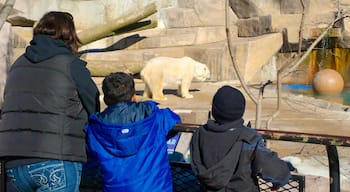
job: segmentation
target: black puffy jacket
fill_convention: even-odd
[[[85,66],[85,62],[74,56],[64,42],[60,40],[56,40],[44,35],[35,35],[24,55],[20,56],[12,66],[9,72],[5,87],[4,96],[4,102],[2,110],[2,118],[0,126],[0,157],[13,157],[17,159],[22,157],[33,158],[42,158],[74,161],[78,161],[82,162],[86,161],[85,146],[85,137],[83,129],[89,114],[99,111],[99,93],[95,84],[92,80],[89,72]]]

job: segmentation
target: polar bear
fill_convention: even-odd
[[[176,58],[160,56],[161,57],[155,57],[151,59],[146,63],[144,68],[141,70],[140,74],[141,78],[145,84],[145,87],[143,97],[147,98],[151,98],[154,100],[168,100],[163,94],[163,90],[164,86],[169,85],[178,85],[177,94],[183,98],[193,98],[193,95],[189,94],[189,90],[192,80],[203,81],[210,78],[210,72],[208,68],[205,64],[198,62],[189,57]]]

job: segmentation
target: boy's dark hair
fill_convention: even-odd
[[[102,88],[104,95],[104,101],[106,105],[110,105],[116,103],[126,101],[130,101],[132,97],[135,93],[135,84],[132,76],[129,75],[123,72],[115,72],[117,73],[112,73],[104,78],[102,86]]]

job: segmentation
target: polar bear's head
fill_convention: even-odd
[[[194,77],[193,75],[194,79],[195,79],[199,81],[204,81],[210,78],[210,72],[208,67],[204,64],[197,62],[195,64]]]

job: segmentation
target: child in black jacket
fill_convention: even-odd
[[[280,159],[277,154],[266,148],[262,136],[254,129],[244,126],[244,120],[242,119],[245,109],[245,99],[242,93],[237,89],[226,85],[220,88],[214,96],[212,103],[212,114],[215,120],[210,120],[204,125],[199,128],[193,135],[190,146],[191,153],[192,167],[199,180],[204,191],[259,192],[258,176],[267,181],[272,183],[277,187],[285,185],[289,181],[290,175],[290,167],[288,163]]]

